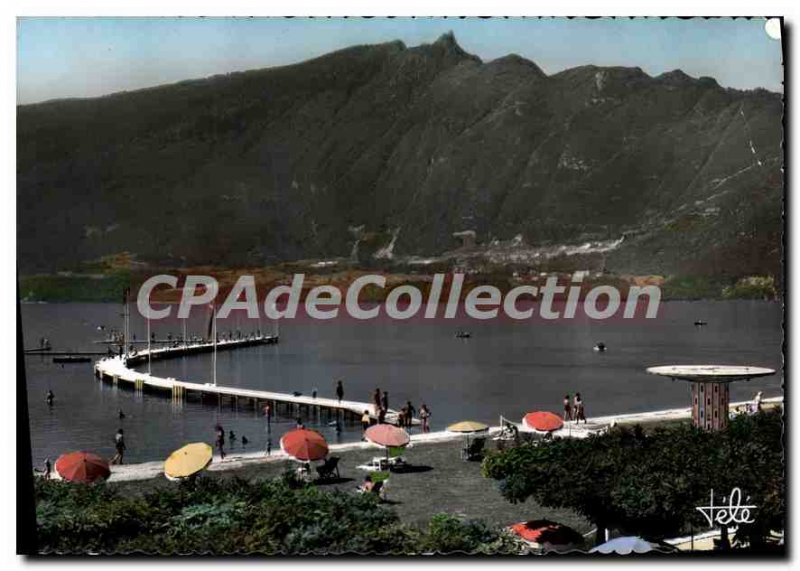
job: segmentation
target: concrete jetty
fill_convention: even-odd
[[[269,404],[273,414],[283,413],[295,416],[304,413],[313,413],[327,414],[332,421],[337,418],[348,421],[359,421],[366,410],[374,420],[378,416],[373,403],[300,395],[296,395],[277,392],[224,386],[218,384],[183,381],[178,379],[157,377],[132,368],[148,362],[197,354],[213,352],[214,343],[186,344],[178,344],[102,359],[94,364],[95,375],[99,380],[117,385],[127,384],[137,391],[162,394],[169,393],[172,398],[178,400],[196,398],[203,402],[218,404],[229,402],[236,406],[251,406],[257,409]],[[218,352],[233,349],[278,343],[278,336],[252,336],[240,339],[217,341],[216,348]],[[397,411],[389,409],[385,421],[391,423],[396,422],[399,415]],[[414,425],[420,421],[414,418]]]
[[[582,425],[578,426],[571,422],[563,429],[556,432],[557,437],[572,438],[581,438],[587,436],[600,426],[621,425],[656,422],[684,421],[691,418],[690,408],[685,408],[589,418],[589,431]],[[221,462],[216,456],[207,470],[214,472],[234,470],[263,463],[286,461],[290,459],[284,452],[277,450],[268,456],[262,450],[249,452],[229,452]],[[111,467],[110,483],[117,482],[149,479],[163,476],[163,460],[159,460]],[[411,435],[411,448],[426,445],[464,439],[466,435],[445,431],[437,431],[428,433]],[[379,448],[367,442],[350,442],[329,445],[330,454],[334,455],[354,450],[375,449],[379,455]],[[765,409],[783,405],[783,396],[762,399],[762,405]],[[482,436],[495,437],[501,432],[502,426],[493,426]],[[742,401],[730,404],[731,412],[753,401]],[[413,450],[408,455],[413,462]],[[522,425],[514,423],[522,431]]]

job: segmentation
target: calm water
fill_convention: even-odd
[[[434,431],[463,418],[495,423],[501,414],[516,420],[529,410],[544,409],[559,411],[564,393],[582,392],[589,416],[688,406],[688,386],[645,374],[645,367],[658,364],[720,363],[759,365],[782,369],[781,305],[769,302],[671,302],[663,304],[656,320],[524,322],[481,321],[290,321],[280,324],[281,344],[218,353],[218,384],[308,394],[316,388],[320,396],[333,396],[335,379],[344,379],[345,399],[368,401],[376,386],[387,390],[393,409],[410,399],[417,409],[423,400],[431,407]],[[168,398],[139,395],[95,381],[90,364],[57,365],[49,357],[29,356],[25,358],[34,462],[74,449],[85,449],[112,456],[114,432],[123,425],[128,445],[128,462],[160,459],[187,441],[213,441],[213,427],[217,422],[250,440],[247,451],[263,449],[269,435],[275,449],[281,434],[294,426],[291,418],[279,419],[268,436],[263,418],[249,408],[216,407],[192,402],[176,406]],[[118,327],[120,308],[117,304],[34,304],[22,306],[25,347],[35,348],[41,336],[49,337],[55,350],[101,350],[105,347],[92,342],[106,336],[97,326]],[[211,356],[203,355],[153,363],[153,374],[200,382],[211,380]],[[768,396],[780,395],[782,374],[732,386],[734,400],[750,399],[758,389]],[[239,314],[219,323],[219,329],[270,330],[272,324],[249,321]],[[332,427],[309,418],[332,442],[359,439],[360,428],[348,425],[338,436]],[[180,334],[182,326],[174,322],[153,325],[158,338]],[[190,332],[205,334],[206,316],[194,315],[188,325]],[[140,340],[146,338],[145,324],[134,315],[132,329]],[[44,397],[49,388],[56,394],[55,407],[48,409]],[[594,353],[591,348],[600,339],[610,348],[606,353]],[[454,339],[455,330],[469,328],[472,339]],[[696,318],[708,321],[707,327],[693,327]],[[118,420],[118,408],[127,414],[123,421]]]

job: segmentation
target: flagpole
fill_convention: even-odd
[[[152,374],[151,373],[151,343],[150,322],[149,313],[146,318],[147,327],[148,351],[148,375]]]
[[[217,326],[216,322],[217,318],[215,303],[212,307],[213,314],[212,317],[212,328],[213,350],[213,383],[215,387],[217,384]]]

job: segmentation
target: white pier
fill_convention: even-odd
[[[215,351],[213,342],[186,345],[180,344],[175,346],[139,351],[137,353],[101,359],[93,365],[97,379],[117,385],[126,384],[138,391],[156,393],[169,393],[173,399],[182,399],[194,396],[204,401],[222,404],[225,400],[234,404],[251,405],[255,408],[270,404],[273,415],[279,412],[279,406],[287,413],[295,414],[312,411],[343,415],[345,420],[360,420],[366,410],[372,419],[377,419],[377,412],[373,403],[301,395],[297,396],[284,393],[185,381],[172,378],[163,378],[135,370],[133,366],[147,363],[148,358],[153,361]],[[277,343],[279,338],[273,336],[254,336],[247,338],[232,340],[219,340],[215,350],[219,351]],[[385,421],[392,423],[397,421],[399,412],[389,409]],[[418,424],[420,420],[414,419],[414,424]]]

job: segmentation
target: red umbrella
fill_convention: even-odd
[[[287,454],[300,461],[313,461],[322,459],[326,457],[328,453],[328,445],[324,437],[320,433],[305,428],[292,430],[283,435],[280,441],[281,449]]]
[[[365,431],[365,437],[371,442],[378,445],[388,447],[405,447],[410,441],[410,437],[404,429],[388,424],[378,424],[372,426]]]
[[[522,422],[526,428],[539,432],[551,432],[559,429],[563,427],[563,421],[560,417],[553,413],[544,411],[538,411],[526,414]]]
[[[65,480],[88,483],[94,482],[94,481],[107,479],[110,475],[109,465],[107,461],[95,454],[82,451],[78,451],[63,454],[56,460],[55,467],[56,472]]]
[[[580,546],[583,542],[583,537],[576,531],[570,527],[545,519],[516,523],[509,528],[516,534],[524,540],[544,549],[551,549],[566,548]]]

